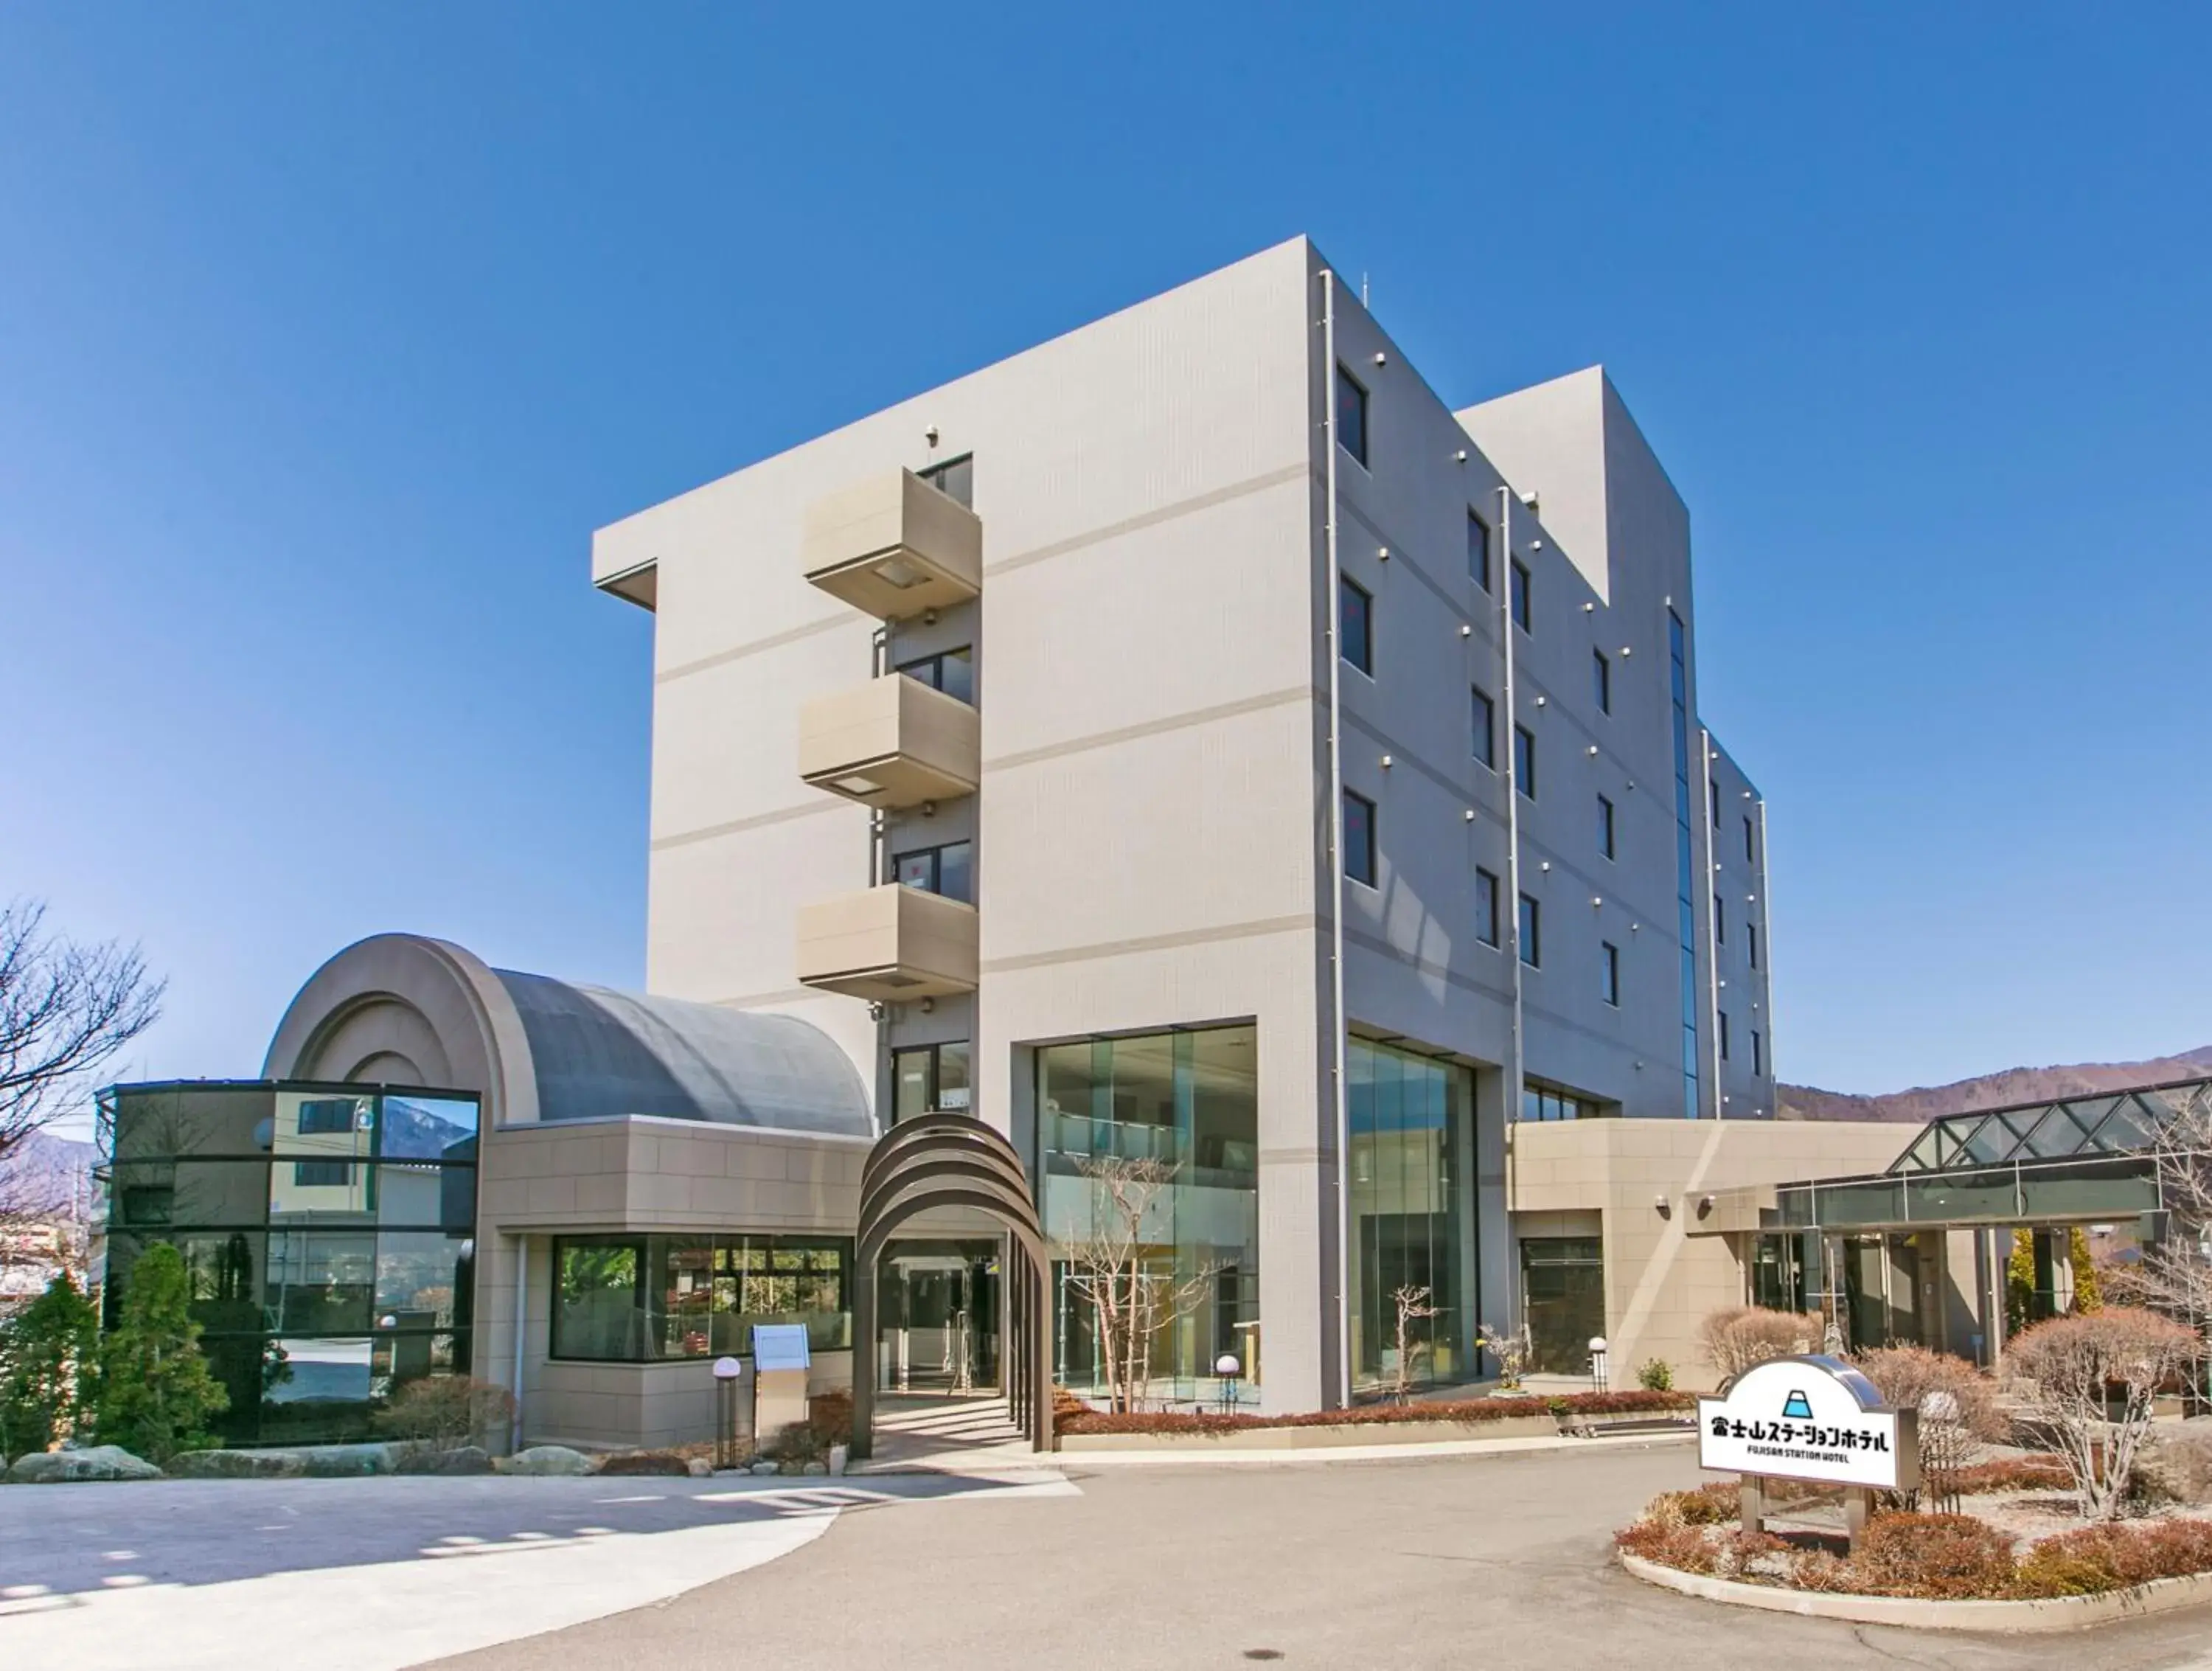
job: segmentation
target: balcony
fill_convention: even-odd
[[[896,810],[973,793],[977,787],[980,767],[979,719],[975,708],[905,675],[893,673],[808,702],[800,711],[799,753],[800,775],[810,785],[878,809]]]
[[[973,991],[978,976],[978,917],[972,906],[894,883],[804,905],[798,913],[795,945],[798,980],[805,986],[878,1002],[898,1002]]]
[[[965,602],[979,594],[981,579],[981,526],[974,513],[904,469],[870,478],[817,502],[807,511],[801,558],[807,581],[865,613],[887,620],[902,619]]]

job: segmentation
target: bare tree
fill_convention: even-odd
[[[1060,1245],[1071,1286],[1091,1305],[1114,1411],[1131,1413],[1140,1407],[1156,1337],[1197,1313],[1208,1299],[1218,1267],[1210,1261],[1192,1272],[1176,1272],[1169,1238],[1160,1234],[1156,1207],[1178,1169],[1167,1162],[1106,1156],[1085,1159],[1079,1169],[1091,1182],[1088,1233]]]
[[[1395,1315],[1395,1357],[1392,1393],[1396,1403],[1407,1403],[1415,1382],[1414,1364],[1429,1354],[1431,1344],[1425,1335],[1416,1339],[1417,1325],[1442,1314],[1443,1309],[1430,1303],[1433,1292],[1428,1285],[1401,1285],[1392,1295]]]
[[[2196,1331],[2154,1311],[2110,1306],[2097,1312],[2060,1316],[2033,1326],[2010,1344],[2005,1364],[2016,1378],[2012,1388],[2048,1431],[2074,1479],[2086,1517],[2102,1519],[2116,1515],[2125,1500],[2136,1454],[2150,1430],[2154,1395],[2171,1377],[2200,1354]]]
[[[2138,1263],[2112,1267],[2101,1274],[2115,1299],[2160,1311],[2201,1330],[2212,1322],[2212,1083],[2146,1094],[2162,1098],[2171,1113],[2159,1127],[2152,1148],[2161,1206],[2166,1213],[2167,1236],[2143,1249]]]
[[[45,905],[33,900],[0,904],[0,1166],[33,1133],[65,1114],[87,1088],[89,1077],[155,1021],[165,985],[149,975],[137,950],[114,944],[82,945],[58,937],[45,928]]]

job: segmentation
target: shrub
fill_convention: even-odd
[[[1723,1525],[1739,1519],[1740,1504],[1738,1487],[1722,1482],[1712,1482],[1693,1490],[1661,1493],[1645,1510],[1644,1518],[1663,1522],[1698,1527]]]
[[[1994,1384],[1973,1365],[1948,1354],[1910,1346],[1880,1348],[1858,1354],[1854,1361],[1893,1408],[1918,1411],[1918,1458],[1925,1491],[1941,1509],[1954,1509],[1960,1494],[1959,1474],[1977,1459],[1985,1443],[2006,1437],[2010,1423],[1996,1402]],[[1907,1493],[1907,1507],[1917,1504],[1917,1493]]]
[[[2117,1513],[2128,1497],[2136,1455],[2150,1428],[2154,1397],[2158,1388],[2201,1350],[2195,1331],[2158,1314],[2127,1307],[2051,1318],[2023,1332],[2008,1350],[2008,1363],[2027,1383],[2033,1413],[2055,1434],[2087,1515],[2106,1519]]]
[[[1362,1405],[1318,1412],[1278,1415],[1224,1414],[1205,1411],[1152,1412],[1103,1412],[1078,1404],[1073,1410],[1055,1400],[1055,1427],[1061,1434],[1220,1433],[1255,1429],[1434,1421],[1479,1423],[1515,1417],[1548,1414],[1560,1418],[1595,1415],[1681,1413],[1694,1409],[1695,1400],[1686,1393],[1640,1391],[1611,1393]]]
[[[1710,1313],[1698,1326],[1698,1336],[1701,1351],[1725,1381],[1767,1359],[1815,1351],[1820,1342],[1820,1324],[1814,1316],[1739,1305]]]
[[[690,1471],[687,1458],[674,1452],[661,1450],[641,1450],[611,1454],[600,1460],[596,1472],[605,1476],[687,1476]]]
[[[1650,1520],[1642,1520],[1614,1534],[1616,1546],[1627,1553],[1678,1570],[1708,1574],[1715,1572],[1720,1565],[1719,1553],[1697,1528]]]
[[[1869,1525],[1846,1565],[1850,1568],[1851,1588],[1862,1593],[1943,1600],[1989,1597],[2004,1594],[2013,1581],[2015,1565],[2010,1539],[1993,1527],[1972,1516],[1956,1514],[1895,1514],[1878,1516]]]
[[[1674,1377],[1671,1367],[1666,1361],[1655,1358],[1646,1361],[1638,1370],[1638,1385],[1644,1390],[1662,1392],[1671,1391],[1674,1386]]]
[[[465,1376],[429,1376],[404,1383],[386,1407],[374,1414],[371,1424],[379,1432],[393,1438],[425,1440],[449,1446],[491,1438],[505,1443],[515,1413],[515,1401],[506,1388]]]
[[[849,1443],[853,1425],[853,1405],[849,1392],[833,1390],[811,1396],[808,1407],[807,1425],[824,1451],[831,1445]]]
[[[175,1247],[157,1243],[147,1249],[131,1265],[124,1293],[119,1326],[109,1335],[101,1353],[102,1390],[98,1424],[102,1438],[159,1465],[182,1450],[204,1448],[210,1443],[203,1424],[228,1407],[228,1395],[213,1376],[198,1344],[201,1327],[191,1316],[188,1272]]]
[[[43,1294],[0,1326],[0,1457],[48,1449],[62,1438],[86,1437],[98,1401],[99,1320],[96,1309],[65,1272],[52,1279]]]
[[[2092,1594],[2212,1570],[2212,1521],[2169,1520],[2130,1525],[2104,1523],[2039,1540],[2021,1562],[2015,1583],[2015,1593],[2027,1596]]]
[[[1981,1495],[2014,1491],[2068,1489],[2073,1479],[2065,1464],[2054,1455],[2033,1455],[1997,1458],[1957,1469],[1952,1479],[1953,1490],[1959,1495]]]

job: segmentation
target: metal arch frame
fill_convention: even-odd
[[[1012,1413],[1037,1452],[1054,1449],[1047,1306],[1048,1262],[1036,1200],[1016,1151],[1001,1133],[968,1115],[939,1111],[902,1121],[874,1145],[863,1169],[856,1237],[854,1307],[853,1421],[850,1455],[860,1459],[872,1455],[875,1394],[878,1264],[884,1249],[900,1225],[918,1214],[938,1206],[967,1206],[987,1213],[1002,1224],[1019,1256],[1007,1261],[1007,1291],[1001,1311],[1007,1336],[1002,1376]]]

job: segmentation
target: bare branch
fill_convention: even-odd
[[[138,950],[111,943],[85,945],[51,934],[45,927],[46,907],[36,901],[18,901],[0,906],[0,1161],[36,1132],[70,1111],[97,1070],[151,1025],[158,1015],[165,983],[149,975]]]

